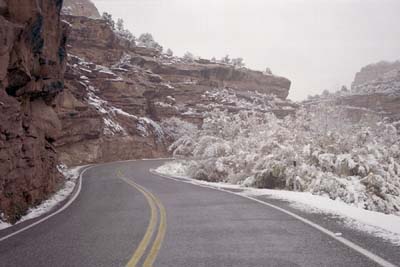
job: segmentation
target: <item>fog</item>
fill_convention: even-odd
[[[128,29],[137,36],[144,32],[150,32],[164,48],[171,48],[176,55],[182,55],[187,51],[204,58],[221,57],[228,54],[232,57],[243,57],[247,66],[254,69],[263,70],[268,67],[276,74],[289,78],[292,82],[289,98],[299,100],[327,89],[334,92],[342,85],[350,86],[355,74],[362,66],[382,60],[396,60],[400,58],[400,1],[396,0],[111,0],[93,0],[101,12],[106,11],[112,14],[114,18],[123,18]]]

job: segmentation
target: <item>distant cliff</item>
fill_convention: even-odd
[[[355,76],[351,90],[343,90],[328,94],[315,97],[304,102],[306,105],[323,102],[327,103],[331,103],[345,107],[349,111],[349,115],[356,119],[360,118],[366,114],[372,114],[382,118],[387,118],[392,121],[400,121],[400,61],[390,62],[386,62],[382,61],[362,68]]]
[[[67,54],[65,46],[67,25],[61,22],[59,17],[62,1],[54,1],[18,0],[8,1],[0,0],[0,170],[0,214],[3,219],[14,223],[31,206],[39,203],[57,189],[62,179],[56,168],[58,157],[54,145],[61,128],[61,123],[54,109],[54,99],[63,89],[64,72]]]
[[[79,16],[84,16],[94,18],[100,18],[100,16],[99,12],[93,2],[89,0],[64,0],[64,2],[62,12],[65,14]]]
[[[365,83],[374,81],[375,80],[384,79],[386,75],[391,75],[391,73],[400,71],[400,61],[390,62],[384,61],[368,65],[364,67],[357,73],[356,74],[354,80],[352,84],[352,88],[359,86]]]

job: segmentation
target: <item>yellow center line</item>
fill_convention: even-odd
[[[122,177],[119,172],[119,178],[128,184],[132,186],[142,193],[145,197],[151,209],[151,214],[150,221],[145,234],[139,245],[135,251],[133,255],[129,261],[126,266],[129,267],[136,267],[137,263],[139,262],[150,242],[152,236],[155,230],[155,228],[157,224],[157,209],[154,201],[150,195],[145,191],[133,182],[129,180]]]
[[[136,267],[146,250],[149,244],[154,232],[158,219],[158,209],[160,213],[160,221],[157,234],[154,241],[149,253],[146,258],[143,265],[145,267],[152,267],[155,261],[161,247],[163,241],[165,237],[167,224],[166,223],[166,211],[163,205],[159,199],[150,192],[143,187],[128,179],[124,178],[122,172],[118,169],[117,174],[121,179],[130,185],[134,187],[144,195],[151,209],[151,216],[149,224],[147,229],[145,235],[139,245],[134,254],[126,266],[129,267]]]
[[[166,212],[164,207],[160,200],[158,198],[151,194],[159,209],[161,218],[160,219],[160,224],[157,235],[153,244],[153,246],[145,261],[143,265],[145,267],[152,267],[154,262],[155,261],[160,249],[166,233],[166,226],[167,228],[166,221]]]

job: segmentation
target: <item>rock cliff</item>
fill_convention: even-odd
[[[372,81],[384,78],[384,76],[389,74],[389,76],[391,72],[400,70],[400,61],[390,62],[384,61],[368,65],[364,67],[357,73],[356,74],[354,80],[352,84],[352,88],[359,86],[367,82],[372,82]]]
[[[56,167],[58,159],[54,144],[61,129],[61,123],[54,109],[55,104],[54,99],[63,89],[63,79],[67,53],[65,48],[67,25],[60,20],[61,1],[11,0],[0,0],[0,128],[0,214],[3,219],[14,223],[32,205],[38,204],[50,194],[56,190],[62,180]]]
[[[382,118],[386,118],[392,121],[400,121],[400,61],[394,62],[381,62],[369,65],[363,68],[356,74],[351,90],[342,90],[332,94],[318,96],[317,98],[304,102],[307,104],[319,103],[324,102],[342,106],[349,110],[349,114],[357,120],[361,118],[364,114],[372,114]]]
[[[339,101],[346,103],[353,106],[370,109],[378,113],[383,117],[387,117],[394,121],[400,121],[400,61],[394,62],[381,62],[369,65],[361,69],[361,71],[356,74],[349,96],[344,96]]]
[[[84,16],[94,18],[100,18],[100,16],[99,12],[93,2],[89,0],[64,0],[62,11],[65,14],[67,14],[79,16]]]
[[[168,156],[167,148],[170,140],[163,130],[162,123],[169,118],[175,117],[199,125],[202,121],[202,113],[216,107],[227,109],[233,112],[245,108],[251,109],[257,100],[260,108],[274,111],[279,117],[292,113],[296,105],[286,100],[291,82],[286,78],[269,75],[244,68],[239,69],[229,65],[213,63],[208,60],[198,60],[191,62],[186,62],[179,58],[165,55],[154,49],[137,46],[132,42],[124,38],[111,28],[106,21],[79,16],[67,15],[63,17],[72,25],[68,43],[69,59],[66,76],[66,88],[59,100],[59,115],[63,123],[63,135],[57,140],[56,145],[61,154],[63,162],[70,164],[149,157]]]

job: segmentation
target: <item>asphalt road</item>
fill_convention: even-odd
[[[379,266],[376,262],[299,220],[275,209],[236,195],[190,184],[163,178],[149,172],[163,161],[135,161],[99,165],[85,172],[81,192],[75,201],[65,210],[46,221],[26,231],[0,242],[0,266],[30,266],[69,266],[169,266],[173,267],[208,266],[335,266]]]

